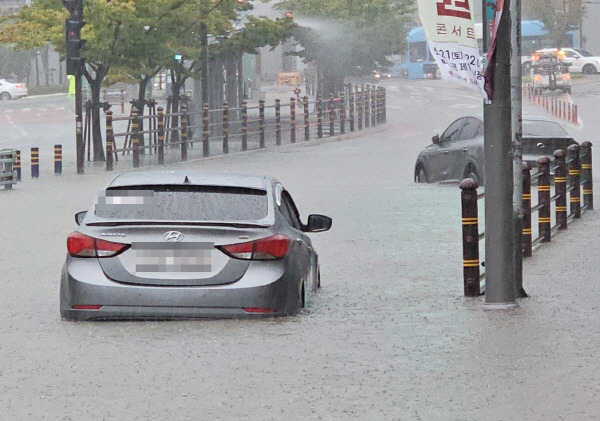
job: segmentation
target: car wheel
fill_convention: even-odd
[[[0,100],[2,101],[6,100],[10,100],[11,99],[11,95],[7,92],[3,92],[1,93],[0,94]]]
[[[419,183],[427,183],[428,181],[427,175],[424,168],[421,166],[419,166],[415,172],[415,181]]]
[[[11,190],[12,188],[12,184],[6,184],[5,186],[5,190]]]
[[[595,67],[591,64],[588,64],[584,66],[582,70],[582,73],[587,74],[593,74],[597,73],[597,71]]]
[[[320,270],[318,270],[317,279],[317,288],[320,288],[321,286],[321,279]]]
[[[297,309],[300,309],[305,307],[306,299],[305,285],[303,281],[302,283],[301,290],[298,298]]]

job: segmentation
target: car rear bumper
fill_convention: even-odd
[[[238,281],[227,285],[192,287],[145,286],[119,283],[107,278],[93,259],[82,259],[64,266],[61,278],[60,307],[61,317],[70,320],[165,319],[216,318],[234,318],[276,316],[288,315],[296,310],[297,298],[294,293],[298,280],[286,273],[284,261],[278,261],[256,264],[251,264],[245,275]],[[100,306],[96,309],[77,309],[73,306]],[[260,309],[272,309],[272,312],[260,312]]]

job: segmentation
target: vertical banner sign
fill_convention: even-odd
[[[482,73],[483,66],[475,34],[473,15],[471,7],[472,0],[418,0],[419,14],[426,35],[429,48],[440,69],[443,79],[448,80],[466,86],[471,89],[479,91],[486,100],[487,96],[483,88],[484,80]]]
[[[495,2],[494,19],[489,21],[490,45],[487,55],[487,66],[484,73],[484,77],[485,81],[484,88],[488,98],[491,99],[493,91],[493,84],[495,71],[496,55],[496,45],[497,35],[500,19],[502,15],[504,0],[496,0]]]

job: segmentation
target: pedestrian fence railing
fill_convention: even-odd
[[[555,117],[566,121],[577,126],[579,124],[578,111],[578,106],[571,102],[570,96],[564,95],[560,97],[540,94],[529,84],[524,84],[522,94],[523,98],[528,99],[532,104],[545,109]]]
[[[306,97],[292,97],[285,103],[276,98],[273,104],[267,104],[261,99],[257,105],[250,106],[244,101],[239,108],[230,107],[227,102],[217,109],[211,109],[205,103],[200,110],[196,110],[184,103],[178,111],[167,112],[161,107],[155,108],[149,107],[149,115],[138,115],[136,107],[132,106],[131,116],[114,117],[110,110],[106,111],[106,168],[109,172],[119,160],[119,154],[131,156],[133,168],[141,166],[140,155],[156,155],[158,165],[165,161],[165,149],[173,150],[179,149],[179,160],[187,160],[189,150],[200,144],[202,157],[264,148],[270,145],[279,145],[338,135],[386,123],[386,93],[384,88],[366,85],[347,85],[344,92],[324,98],[318,95],[313,101]]]
[[[540,157],[537,161],[537,171],[532,173],[532,169],[527,163],[523,163],[523,184],[522,193],[523,213],[521,237],[522,257],[531,257],[533,252],[540,244],[549,242],[556,233],[567,228],[572,220],[580,218],[582,213],[593,208],[592,151],[592,144],[584,141],[580,146],[575,144],[568,147],[567,152],[560,149],[554,152],[553,162],[547,157]],[[481,283],[485,278],[485,262],[480,262],[480,243],[485,237],[485,232],[479,230],[478,201],[484,199],[485,194],[477,192],[478,184],[468,177],[460,183],[462,216],[463,270],[464,296],[475,297],[482,293]],[[537,203],[533,203],[532,189],[537,191]],[[583,205],[580,201],[583,192]]]

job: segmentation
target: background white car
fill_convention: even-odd
[[[569,72],[573,73],[596,74],[600,72],[600,57],[594,56],[590,53],[584,50],[569,48],[562,48],[565,54],[564,62],[569,64]],[[555,48],[548,48],[540,50],[536,51],[546,53],[558,50]]]
[[[28,94],[27,88],[25,83],[16,83],[10,82],[4,79],[0,79],[0,101],[19,98],[29,95]]]

